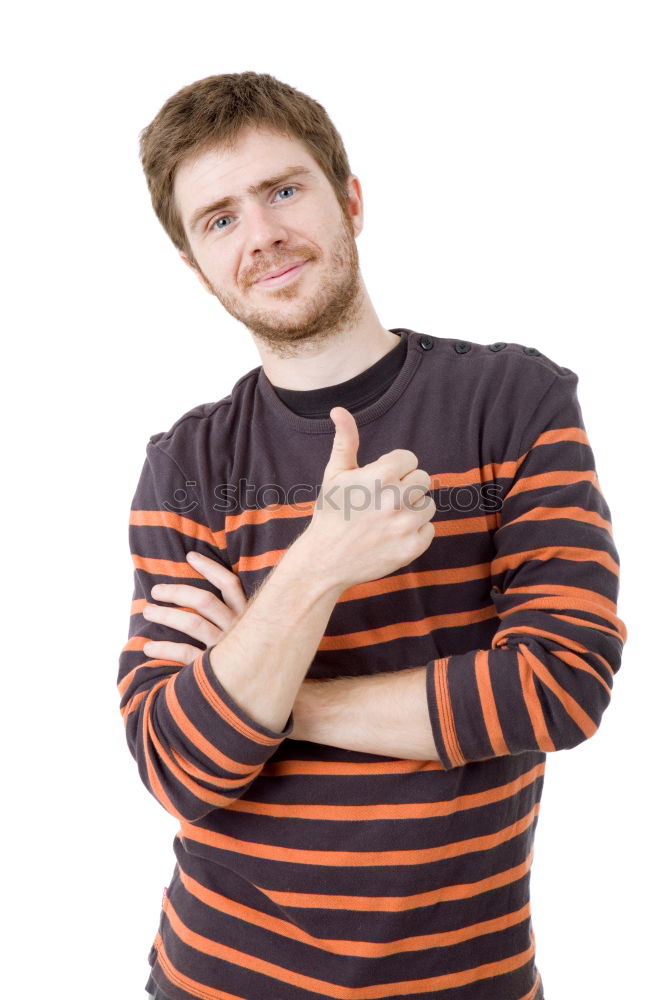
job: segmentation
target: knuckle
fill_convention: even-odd
[[[239,578],[232,572],[226,569],[223,578],[220,582],[220,589],[222,593],[236,590],[240,584]]]
[[[199,615],[189,612],[185,612],[186,618],[183,624],[184,624],[187,634],[194,636],[198,636],[201,630],[202,624],[202,620]]]
[[[399,449],[400,457],[404,459],[405,462],[409,462],[414,465],[418,467],[418,458],[416,454],[411,450],[407,449]]]
[[[225,587],[235,586],[239,581],[237,575],[229,568],[221,564],[216,564],[219,571],[219,576],[222,583]]]
[[[203,611],[208,611],[213,609],[219,603],[219,599],[209,590],[203,591],[198,603],[199,608]]]

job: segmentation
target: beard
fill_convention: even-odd
[[[304,344],[316,346],[350,328],[362,313],[363,299],[357,247],[351,219],[342,212],[341,226],[331,248],[329,265],[321,267],[320,283],[314,292],[307,296],[299,288],[299,281],[272,290],[269,294],[277,301],[294,301],[297,306],[294,310],[281,312],[279,308],[249,306],[239,297],[217,287],[199,270],[209,290],[215,295],[227,312],[242,323],[278,357],[289,358],[301,355]],[[261,265],[250,269],[242,282],[248,291],[255,280],[267,271],[276,270],[297,258],[318,264],[322,255],[315,255],[308,245],[290,247],[289,256],[262,261]]]

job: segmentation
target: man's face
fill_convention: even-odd
[[[306,149],[297,141],[266,130],[245,129],[233,150],[215,149],[185,161],[176,172],[174,194],[201,281],[231,315],[244,324],[279,356],[290,357],[299,342],[320,342],[353,323],[362,309],[362,286],[355,238],[362,226],[362,206],[357,178],[349,182],[352,217],[345,216],[328,180]],[[300,265],[280,278],[264,279],[266,274],[293,264]]]

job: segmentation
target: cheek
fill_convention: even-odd
[[[198,259],[201,269],[213,285],[224,290],[233,288],[237,283],[238,277],[241,273],[241,254],[234,253],[230,256],[228,250],[224,253],[212,243],[207,246]]]

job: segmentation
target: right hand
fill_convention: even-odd
[[[433,498],[424,496],[430,488],[430,475],[418,467],[418,457],[410,450],[396,448],[361,468],[357,463],[359,433],[353,414],[338,405],[329,412],[336,428],[330,457],[324,472],[321,488],[310,523],[304,533],[312,541],[317,568],[343,587],[379,579],[410,563],[428,548],[436,532],[431,520],[437,508]]]

